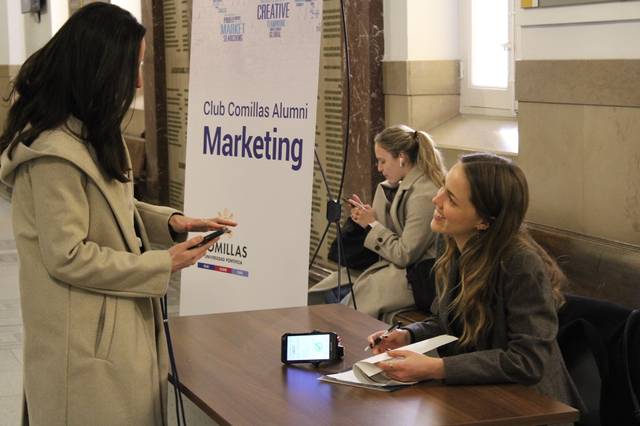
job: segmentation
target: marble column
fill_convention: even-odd
[[[154,203],[167,204],[168,200],[168,186],[169,180],[166,102],[166,91],[163,2],[159,0],[142,0],[142,18],[143,24],[146,28],[146,48],[144,60],[145,65],[143,70],[144,74],[145,132],[146,167],[146,176],[144,192],[144,199]]]
[[[384,101],[382,71],[382,62],[384,51],[383,24],[383,8],[381,0],[345,0],[351,71],[351,117],[346,117],[346,91],[343,97],[344,123],[349,118],[351,127],[345,181],[345,194],[358,193],[362,199],[371,202],[377,185],[382,179],[375,166],[375,157],[373,147],[373,137],[384,128]],[[343,87],[347,88],[345,71]]]
[[[350,126],[343,195],[358,194],[364,201],[371,202],[375,187],[381,179],[374,166],[373,137],[384,127],[384,98],[382,88],[382,62],[384,46],[383,33],[382,0],[344,0],[350,62],[350,79],[347,78],[340,0],[324,0],[323,5],[323,30],[321,48],[316,141],[316,151],[325,171],[331,194],[334,198],[338,196],[342,172],[347,122]],[[326,206],[328,195],[320,172],[316,166],[313,185],[312,217],[310,255],[315,252],[326,226]],[[327,258],[329,245],[336,237],[336,228],[331,226],[310,272],[310,281],[317,281],[337,266]],[[347,113],[347,84],[349,82],[351,111]],[[343,206],[343,218],[347,217],[348,207]]]

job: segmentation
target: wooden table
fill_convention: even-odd
[[[316,379],[321,375],[349,369],[353,363],[369,355],[363,351],[367,335],[387,325],[342,305],[316,305],[304,307],[171,318],[170,323],[180,380],[185,395],[213,419],[222,424],[245,425],[441,425],[535,425],[573,422],[579,418],[576,410],[519,385],[448,386],[435,382],[423,383],[389,393],[320,382]],[[337,332],[342,337],[345,348],[345,359],[337,364],[315,368],[307,365],[285,366],[280,363],[280,336],[286,332],[306,332],[314,329]]]

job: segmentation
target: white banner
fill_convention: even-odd
[[[196,266],[182,271],[180,309],[181,315],[299,306],[306,305],[307,295],[310,224],[322,3],[317,0],[276,1],[270,0],[194,0],[193,4],[185,187],[185,214],[197,217],[220,215],[230,217],[240,223],[231,235],[222,237]]]

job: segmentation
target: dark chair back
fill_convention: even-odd
[[[640,405],[638,401],[638,392],[640,388],[640,310],[635,309],[627,318],[618,336],[612,340],[609,354],[610,360],[609,364],[610,376],[609,380],[603,384],[602,392],[607,395],[601,399],[602,425],[624,425],[635,426],[640,425]]]
[[[406,272],[407,281],[411,286],[414,298],[416,308],[429,314],[431,305],[436,295],[435,284],[435,274],[433,270],[435,259],[424,259],[408,267]]]
[[[608,366],[607,353],[601,337],[595,327],[585,319],[576,319],[563,326],[558,335],[558,341],[568,371],[584,404],[584,410],[581,411],[579,424],[583,426],[601,426],[600,410],[603,382],[608,380]]]
[[[587,412],[582,414],[579,424],[588,426],[603,425],[640,425],[640,411],[638,407],[636,391],[640,384],[640,313],[612,303],[573,295],[566,295],[567,302],[559,312],[560,329],[558,335],[558,340],[568,370],[585,403]]]

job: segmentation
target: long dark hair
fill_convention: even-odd
[[[496,155],[484,153],[462,155],[460,162],[470,186],[471,202],[480,218],[490,226],[485,230],[477,232],[464,246],[459,258],[460,282],[460,291],[449,307],[463,325],[463,333],[459,342],[464,346],[476,344],[482,332],[493,324],[494,314],[490,308],[497,274],[511,251],[518,247],[526,247],[536,252],[544,263],[548,277],[551,283],[553,297],[556,307],[560,307],[564,300],[561,290],[567,279],[554,260],[530,236],[523,224],[529,201],[528,184],[523,171],[512,161]],[[435,267],[436,273],[437,291],[440,301],[450,287],[459,284],[448,282],[449,271],[458,249],[451,236],[447,236],[445,253],[437,260]]]
[[[9,98],[13,103],[9,111],[5,128],[0,138],[0,153],[7,149],[10,158],[15,146],[19,143],[29,146],[42,132],[63,126],[72,115],[82,122],[83,128],[79,137],[87,142],[94,148],[98,162],[107,177],[126,183],[128,167],[120,126],[133,100],[138,75],[140,48],[145,30],[130,13],[114,5],[103,3],[91,3],[75,12],[46,45],[28,58],[22,66],[14,81]]]

